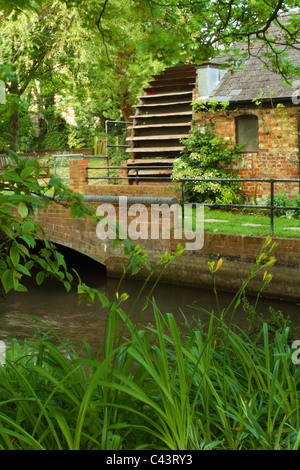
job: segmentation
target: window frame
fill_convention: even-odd
[[[236,134],[236,142],[237,144],[242,146],[244,145],[240,140],[239,134],[241,130],[240,128],[239,130],[239,122],[240,124],[243,120],[245,121],[248,119],[252,120],[256,124],[257,128],[257,133],[255,145],[255,149],[249,149],[243,148],[242,151],[244,153],[258,153],[259,151],[259,119],[257,115],[253,114],[241,114],[243,115],[236,116],[235,120]],[[248,141],[246,145],[246,146],[249,145]]]

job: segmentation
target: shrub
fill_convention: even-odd
[[[237,173],[233,170],[233,166],[241,157],[240,147],[229,143],[221,137],[216,135],[212,128],[206,128],[204,129],[196,128],[191,131],[191,136],[183,141],[185,146],[181,157],[175,161],[172,175],[173,181],[179,181],[183,178],[238,178]],[[195,202],[207,202],[231,204],[243,202],[242,188],[240,182],[203,182],[197,181],[186,183],[186,199]]]

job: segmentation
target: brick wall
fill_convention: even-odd
[[[94,195],[140,197],[164,197],[181,199],[181,185],[176,183],[158,184],[150,184],[128,185],[127,183],[119,184],[112,184],[102,183],[106,180],[99,180],[99,184],[89,183],[88,176],[88,160],[69,160],[70,176],[70,188],[84,195]]]
[[[253,114],[258,117],[259,129],[259,153],[243,153],[243,159],[237,168],[242,178],[276,178],[291,179],[299,178],[299,142],[297,113],[299,108],[295,107],[284,107],[286,108],[254,109],[241,110],[227,113],[213,114],[209,113],[205,114],[195,114],[194,118],[196,125],[201,125],[215,123],[216,132],[233,143],[236,143],[236,117],[245,114]],[[256,188],[258,197],[263,199],[267,195],[269,195],[270,185],[259,183],[245,183],[243,192],[253,199],[253,194]],[[283,184],[277,183],[275,190],[276,192],[284,188],[288,194],[292,195],[299,194],[299,184],[287,183]]]
[[[162,280],[168,282],[207,288],[212,288],[212,279],[207,264],[209,260],[217,262],[219,258],[223,258],[223,264],[216,277],[217,285],[221,290],[236,291],[249,274],[259,254],[265,238],[261,237],[213,234],[205,234],[203,248],[199,250],[186,251],[170,265]],[[78,219],[71,219],[69,209],[55,203],[51,202],[46,210],[36,210],[35,217],[44,229],[48,240],[66,246],[86,255],[106,266],[108,275],[115,277],[122,276],[124,265],[128,263],[128,258],[124,255],[122,244],[113,249],[111,240],[100,240],[96,234],[96,223],[84,218]],[[300,272],[299,268],[300,258],[300,239],[274,239],[279,245],[273,253],[278,262],[267,271],[274,275],[272,282],[266,287],[264,292],[271,296],[299,300]],[[179,242],[185,247],[185,239],[175,240],[171,223],[170,239],[165,239],[160,235],[159,239],[137,239],[137,243],[147,250],[150,262],[154,265],[158,262],[165,251],[173,252]],[[255,293],[259,291],[264,272],[249,284],[249,292]],[[141,222],[151,222],[148,206],[147,212]],[[165,221],[160,219],[159,224],[160,228],[165,226]],[[139,277],[143,278],[149,273],[141,271]],[[100,202],[88,202],[96,207],[100,206]],[[128,224],[136,217],[128,217]],[[118,205],[115,211],[118,217]]]

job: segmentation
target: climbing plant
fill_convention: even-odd
[[[213,126],[196,127],[191,130],[189,138],[183,140],[184,146],[181,157],[175,160],[172,175],[173,181],[181,181],[183,178],[194,179],[198,178],[203,179],[238,178],[237,173],[234,168],[236,163],[241,159],[241,149],[237,144],[232,144],[220,136],[217,135]],[[186,198],[191,201],[200,203],[205,202],[233,204],[234,203],[241,203],[243,199],[241,184],[237,182],[201,181],[191,181],[186,183]]]

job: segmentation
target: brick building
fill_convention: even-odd
[[[288,179],[299,178],[300,83],[299,78],[295,77],[291,86],[285,85],[283,77],[270,68],[264,68],[263,47],[256,46],[251,51],[250,58],[244,62],[243,67],[232,73],[224,68],[224,64],[228,60],[228,56],[221,54],[198,68],[197,85],[193,99],[206,103],[208,111],[202,112],[194,112],[193,119],[196,126],[202,126],[214,123],[216,132],[232,142],[244,145],[243,158],[238,167],[241,178],[279,178]],[[259,200],[269,192],[269,185],[261,183],[246,183],[244,189],[245,193],[252,197],[256,189]],[[299,194],[299,184],[293,183],[286,183],[284,185],[277,183],[275,190],[284,189],[288,195]],[[226,110],[213,113],[209,111],[209,103],[213,100],[219,102],[230,102]],[[291,49],[290,57],[294,65],[300,66],[300,51]]]

